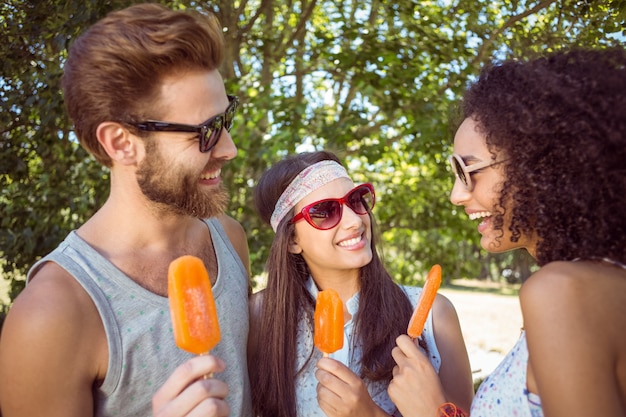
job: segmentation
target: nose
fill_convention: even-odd
[[[230,134],[226,129],[222,129],[219,139],[215,146],[211,151],[211,157],[217,159],[230,160],[236,157],[237,153],[237,148]]]
[[[354,211],[347,205],[343,203],[343,209],[341,223],[343,227],[347,229],[356,227],[360,227],[363,222],[362,216]]]
[[[462,205],[470,198],[471,194],[460,180],[455,176],[455,180],[449,198],[451,203],[455,205]]]

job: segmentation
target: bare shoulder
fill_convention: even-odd
[[[238,221],[231,217],[225,214],[218,216],[217,218],[231,240],[232,241],[236,241],[242,238],[245,238],[245,231],[242,225]]]
[[[435,298],[433,305],[433,316],[436,321],[441,321],[458,320],[457,312],[453,304],[445,295],[438,293]]]
[[[559,308],[579,310],[584,307],[594,306],[594,311],[609,311],[617,304],[622,304],[626,299],[626,271],[607,263],[589,262],[553,262],[543,267],[529,278],[522,286],[520,293],[522,309],[549,307],[556,304]]]
[[[49,331],[47,326],[56,323],[66,323],[62,327],[50,333],[58,334],[64,332],[82,331],[81,327],[85,320],[89,320],[92,313],[98,314],[89,296],[75,280],[62,268],[55,263],[49,262],[42,266],[26,287],[15,300],[7,318],[9,324],[13,322],[20,322],[20,328],[36,328],[41,327],[40,332]],[[32,337],[38,337],[39,332],[24,332],[30,333]]]
[[[56,264],[49,262],[40,269],[31,282],[15,300],[5,320],[0,341],[0,401],[5,411],[27,408],[30,415],[40,414],[39,407],[46,403],[58,412],[49,414],[66,415],[79,415],[89,409],[92,399],[91,391],[94,384],[104,377],[108,356],[105,333],[98,313],[89,296],[71,276]]]
[[[242,225],[235,219],[225,214],[223,214],[217,217],[225,231],[231,243],[240,257],[249,275],[250,275],[250,271],[249,250],[246,233]]]
[[[469,409],[473,396],[473,390],[471,368],[457,313],[453,303],[446,297],[438,292],[433,305],[433,329],[437,347],[441,360],[441,366],[439,370],[440,379],[449,400],[465,409]]]
[[[462,348],[465,349],[458,315],[453,304],[448,298],[443,295],[438,293],[433,304],[433,325],[434,333],[438,346],[443,346],[462,345]]]
[[[520,291],[520,301],[524,322],[530,346],[549,345],[556,343],[566,343],[580,339],[594,340],[594,346],[598,349],[608,351],[625,351],[626,341],[622,334],[626,324],[626,271],[607,263],[589,262],[554,262],[544,266],[524,283]]]
[[[84,346],[86,350],[96,350],[93,344],[97,341],[102,340],[99,336],[104,334],[103,326],[98,312],[92,300],[79,283],[66,271],[54,262],[48,262],[40,268],[29,284],[16,299],[6,319],[7,331],[15,336],[36,342],[37,340],[46,341],[48,351],[56,346],[64,347],[69,346],[74,352]]]
[[[221,214],[216,217],[220,222],[225,229],[230,229],[228,228],[234,227],[243,230],[243,228],[239,222],[231,216],[227,214],[223,213],[224,214]]]
[[[467,356],[457,313],[452,303],[448,298],[441,294],[437,294],[433,306],[433,325],[434,335],[441,353],[448,351],[457,350],[456,354],[460,354],[457,348],[461,349],[465,356]]]
[[[570,410],[570,415],[622,415],[624,410],[617,412],[623,405],[626,382],[626,340],[623,336],[623,330],[626,326],[626,271],[605,262],[555,262],[545,265],[525,282],[520,291],[520,300],[529,355],[528,386],[531,391],[540,393],[545,408],[553,410],[560,408],[565,411]]]

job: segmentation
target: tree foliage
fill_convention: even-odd
[[[386,260],[398,282],[413,283],[436,262],[442,264],[447,278],[468,276],[497,277],[503,269],[518,277],[530,273],[526,254],[487,255],[478,249],[475,228],[447,199],[453,180],[445,159],[449,153],[459,97],[484,64],[509,57],[526,57],[571,46],[601,47],[624,42],[626,13],[624,1],[495,0],[488,2],[447,1],[267,0],[216,1],[210,3],[190,1],[161,2],[172,7],[213,10],[223,25],[227,43],[227,58],[221,70],[229,91],[241,97],[242,106],[232,133],[240,153],[223,173],[232,195],[230,214],[242,222],[249,236],[253,274],[261,274],[272,237],[271,228],[260,223],[252,208],[252,188],[263,170],[286,154],[324,148],[336,151],[346,161],[357,181],[372,181],[377,190],[376,214]],[[108,173],[76,144],[63,104],[59,81],[70,42],[83,30],[109,12],[134,3],[129,1],[43,1],[11,0],[0,5],[0,25],[4,40],[0,45],[0,211],[0,251],[4,276],[12,282],[12,298],[23,288],[22,277],[33,262],[53,249],[71,229],[75,229],[100,207],[108,195]]]

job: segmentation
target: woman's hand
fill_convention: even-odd
[[[205,375],[223,371],[225,366],[222,360],[212,355],[203,355],[192,358],[175,369],[175,370],[165,383],[154,395],[152,401],[153,417],[180,417],[184,416],[191,417],[195,416],[210,417],[227,417],[230,411],[229,406],[224,400],[228,393],[228,386],[222,381],[211,378],[204,379]]]
[[[437,373],[424,353],[418,348],[413,340],[406,335],[401,335],[396,340],[397,345],[392,351],[392,355],[397,364],[393,370],[393,378],[388,388],[388,394],[404,417],[438,417],[438,407],[447,401]]]
[[[317,364],[317,370],[315,375],[319,382],[317,389],[317,396],[320,407],[328,417],[345,417],[352,416],[356,417],[379,416],[389,416],[382,409],[377,406],[370,396],[368,391],[363,381],[347,367],[340,362],[336,360],[328,358],[321,358]]]

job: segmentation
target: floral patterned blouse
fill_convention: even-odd
[[[470,412],[471,417],[544,417],[539,396],[528,391],[526,387],[528,352],[524,330],[516,344],[494,371],[480,386],[474,398]]]

